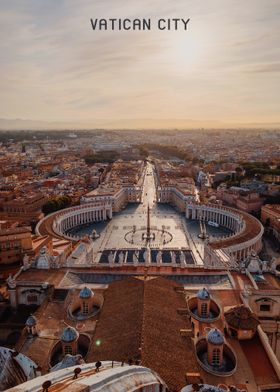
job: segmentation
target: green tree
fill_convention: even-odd
[[[71,204],[71,197],[66,195],[62,195],[64,196],[59,196],[51,198],[42,206],[42,210],[45,215],[49,214],[56,211],[69,207]]]

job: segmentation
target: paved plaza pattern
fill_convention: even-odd
[[[147,225],[147,220],[148,206],[150,211],[150,220],[151,230],[155,238],[149,244],[150,249],[159,249],[163,250],[173,249],[174,251],[181,250],[188,250],[192,253],[195,265],[203,265],[204,247],[204,241],[198,238],[199,230],[199,223],[194,221],[186,220],[185,215],[175,210],[171,205],[156,203],[156,188],[154,167],[151,163],[147,163],[142,199],[140,204],[129,204],[123,211],[116,213],[111,221],[91,224],[76,228],[71,232],[81,236],[85,234],[90,234],[94,228],[100,236],[95,240],[94,247],[94,260],[99,261],[102,257],[102,253],[106,254],[110,251],[117,249],[128,250],[138,250],[140,253],[146,245],[141,235],[146,231]],[[207,225],[207,230],[209,234],[214,235],[225,234],[227,229],[211,227]]]

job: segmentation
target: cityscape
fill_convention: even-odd
[[[25,0],[0,1],[0,374],[0,391],[13,392],[280,392],[280,103],[279,0],[152,0]]]
[[[96,390],[102,373],[102,390],[107,391],[112,376],[114,387],[124,392],[126,384],[155,391],[275,391],[279,390],[280,262],[280,130],[232,130],[214,131],[196,130],[153,131],[145,143],[147,131],[110,130],[72,131],[0,131],[0,157],[1,163],[0,194],[1,352],[1,389],[15,391],[40,391],[48,384],[48,391],[67,390]]]

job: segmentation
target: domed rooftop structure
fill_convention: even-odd
[[[35,316],[31,315],[30,315],[26,321],[26,326],[31,327],[36,325],[37,324],[37,320]]]
[[[216,328],[212,328],[209,332],[206,338],[204,337],[197,340],[195,347],[195,351],[197,358],[198,364],[207,372],[214,375],[219,376],[231,376],[236,370],[237,363],[237,359],[235,353],[227,343],[221,331]]]
[[[90,298],[94,296],[94,292],[93,294],[92,290],[85,286],[80,292],[79,295],[80,298],[85,299]]]
[[[202,288],[204,289],[200,289],[198,292],[197,297],[202,300],[209,299],[210,299],[210,294],[206,288]]]
[[[192,296],[187,299],[187,306],[191,317],[201,322],[206,323],[210,323],[214,321],[219,319],[221,315],[221,309],[219,305],[211,295],[209,291],[205,287],[197,292],[197,294]]]
[[[58,370],[24,383],[20,387],[15,389],[25,391],[42,391],[42,382],[50,381],[52,390],[68,391],[69,390],[86,390],[103,392],[116,391],[123,391],[156,390],[167,390],[167,386],[160,376],[148,368],[137,366],[122,365],[119,363],[115,362],[113,369],[111,365],[113,361],[102,361],[102,372],[93,372],[95,365],[94,363],[88,363],[79,365],[83,376],[83,381],[85,382],[81,387],[81,377],[73,378],[74,372],[74,368],[72,367]],[[70,387],[69,386],[69,379],[72,379]]]
[[[67,326],[64,330],[61,336],[61,339],[62,341],[67,343],[72,342],[78,339],[79,335],[79,334],[74,327]]]
[[[207,342],[210,343],[214,345],[220,345],[224,344],[224,337],[222,333],[217,329],[215,328],[210,330],[207,336]]]
[[[226,312],[225,313],[225,319],[228,324],[229,325],[237,329],[246,330],[256,330],[257,326],[259,325],[259,321],[256,315],[247,307],[243,305],[239,306],[237,306],[232,308]]]

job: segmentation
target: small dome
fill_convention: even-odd
[[[40,253],[42,255],[46,254],[46,247],[45,246],[41,248]]]
[[[198,298],[202,300],[209,299],[210,299],[210,294],[206,288],[202,288],[204,289],[199,290],[197,296]]]
[[[207,341],[212,344],[216,345],[220,345],[224,344],[224,337],[222,333],[217,329],[215,328],[216,329],[211,329],[207,336]]]
[[[66,343],[74,341],[79,337],[79,333],[77,332],[75,328],[69,326],[65,328],[61,336],[61,340]]]
[[[37,320],[35,316],[31,315],[30,315],[26,321],[26,326],[31,327],[36,325],[37,324]]]
[[[83,289],[81,289],[79,296],[79,297],[84,299],[89,298],[90,298],[95,294],[92,291],[92,290],[85,286]]]

